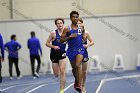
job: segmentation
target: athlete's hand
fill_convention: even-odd
[[[1,62],[4,62],[4,58],[0,58]]]
[[[58,46],[54,46],[55,51],[56,50],[59,50],[61,48]]]
[[[87,48],[90,47],[86,44],[83,45],[84,48]]]
[[[71,38],[76,38],[77,36],[76,32],[75,34],[71,34],[70,37]]]
[[[4,58],[2,58],[2,62],[4,62]]]

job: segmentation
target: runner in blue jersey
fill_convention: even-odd
[[[79,92],[81,92],[81,88],[82,74],[81,64],[83,59],[84,49],[82,42],[83,34],[83,32],[79,26],[78,28],[77,21],[78,23],[79,13],[77,11],[73,11],[70,13],[70,17],[72,24],[69,26],[64,28],[63,32],[61,36],[60,42],[64,42],[67,41],[68,43],[67,55],[70,61],[72,67],[72,71],[75,78],[74,88]]]
[[[65,43],[60,43],[59,40],[60,42],[60,37],[62,33],[64,26],[64,19],[60,18],[58,18],[55,20],[55,24],[57,28],[55,31],[51,32],[48,39],[47,38],[46,47],[47,45],[50,49],[51,47],[50,58],[52,62],[52,64],[53,72],[55,77],[59,77],[59,72],[60,74],[60,93],[64,93],[65,82],[66,78],[65,80],[66,77],[65,74],[66,58],[66,53],[65,49],[66,45]]]
[[[87,48],[93,45],[94,45],[93,39],[92,38],[89,32],[85,30],[84,30],[83,39],[83,44],[85,51],[83,60],[82,65],[83,81],[82,79],[82,93],[86,93],[85,84],[86,77],[87,67],[87,62],[89,59],[88,55]],[[83,21],[80,17],[78,23],[81,28],[84,29],[84,28],[83,23]],[[89,41],[89,42],[88,43],[88,41]]]

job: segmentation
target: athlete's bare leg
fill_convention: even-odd
[[[78,90],[77,91],[82,91],[80,90],[79,89],[81,88],[82,76],[82,71],[81,64],[83,59],[83,55],[79,54],[76,56],[76,71],[78,83],[78,88],[79,86]]]
[[[52,67],[54,76],[57,77],[59,76],[59,71],[60,73],[59,68],[59,64],[57,63],[52,63]]]
[[[63,60],[59,60],[60,74],[60,90],[63,90],[65,86],[66,78],[65,70],[66,64],[66,59],[61,59]]]
[[[85,93],[86,93],[85,86],[86,77],[87,71],[87,62],[82,62],[82,71],[83,75],[82,86],[82,91]]]

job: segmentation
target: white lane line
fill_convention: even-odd
[[[71,84],[67,87],[63,90],[65,91],[68,90],[74,83]]]
[[[46,80],[41,81],[36,83],[34,83],[30,86],[24,88],[18,91],[18,92],[22,92],[30,89],[33,87],[34,87],[39,84],[46,82]]]
[[[26,83],[24,84],[18,85],[20,84],[12,86],[11,86],[4,89],[1,89],[0,87],[0,91],[4,91],[18,86],[31,85],[31,86],[34,85],[36,84],[35,83],[27,84]],[[43,82],[38,82],[36,85],[41,83]],[[53,84],[58,84],[56,83],[50,83]],[[46,86],[44,85],[40,87]],[[46,85],[48,85],[47,83]],[[18,92],[20,92],[19,90]]]
[[[0,85],[1,87],[12,86],[12,85],[17,86],[21,86],[21,85],[21,83],[11,83],[7,84],[2,84]],[[24,85],[35,84],[31,82],[32,83],[27,82],[29,83],[23,83],[22,85]]]
[[[32,88],[36,85],[38,84],[33,83],[35,84],[33,84],[30,86],[28,86],[18,91],[18,92],[22,92],[26,90],[28,90]]]
[[[114,80],[118,80],[128,78],[135,78],[140,77],[140,75],[133,75],[129,76],[125,76],[112,78],[105,79],[101,80],[100,84],[97,89],[95,93],[99,93],[101,89],[101,88],[105,82]]]
[[[3,91],[10,89],[14,87],[17,87],[15,86],[12,86],[8,87],[4,89],[0,90]]]
[[[103,87],[104,81],[105,80],[101,80],[101,81],[95,93],[99,93],[99,90],[100,92],[102,85]]]
[[[70,84],[69,86],[64,89],[64,91],[68,90],[73,84],[74,86],[74,83]],[[89,80],[85,82],[90,82],[99,81],[101,79],[97,80]],[[105,74],[104,78],[108,77],[107,76],[107,74]]]
[[[108,78],[107,77],[107,72],[104,77],[101,81],[95,93],[99,93],[99,90],[100,92],[102,85],[103,87],[104,82],[104,79]]]
[[[10,83],[6,83],[2,84],[4,83],[0,84],[0,86],[6,87],[4,86],[19,86],[22,84],[19,82],[14,81]],[[25,84],[25,85],[30,83],[31,84],[36,84],[32,81],[24,81],[28,83],[23,83],[22,85]],[[49,80],[40,80],[42,81],[37,82],[39,81],[36,82],[40,84],[41,82],[45,83],[44,82]],[[14,83],[13,84],[13,82],[14,82]]]
[[[45,84],[41,85],[32,89],[31,90],[26,92],[26,93],[30,93],[42,87],[47,85],[48,84]]]
[[[108,81],[117,80],[128,78],[135,78],[140,77],[140,75],[128,75],[130,76],[125,76],[112,78],[104,79],[104,81]]]

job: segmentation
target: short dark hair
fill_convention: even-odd
[[[63,23],[64,25],[64,19],[62,18],[56,18],[55,21],[55,25],[56,25],[58,20],[61,20]]]
[[[82,18],[79,18],[78,21],[80,21],[82,24],[83,22]]]
[[[71,18],[73,14],[77,14],[79,17],[79,13],[76,11],[71,11],[70,15],[70,19]]]
[[[31,37],[35,36],[35,32],[33,31],[29,34],[31,34]]]
[[[17,36],[14,34],[12,35],[11,36],[11,40],[12,40]]]

